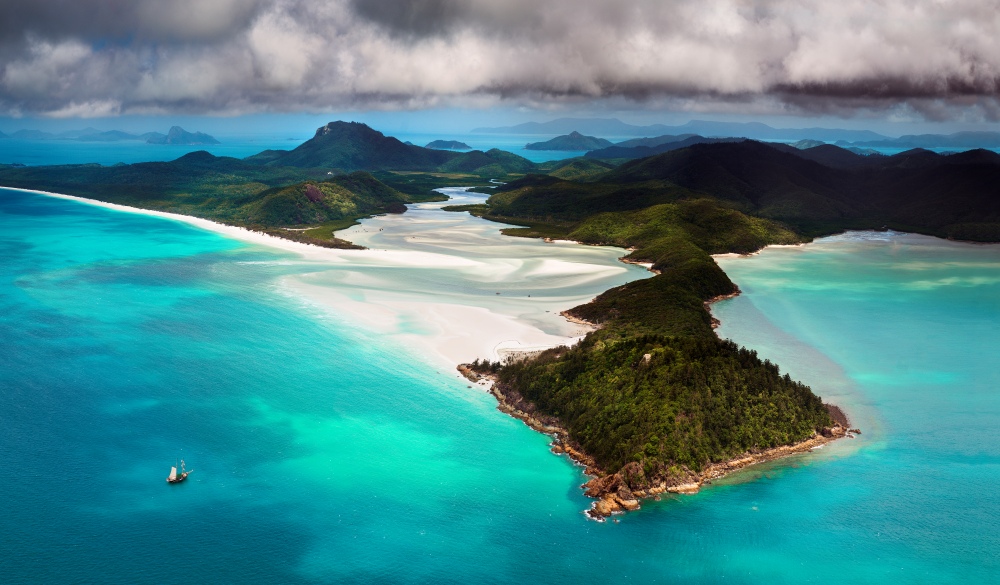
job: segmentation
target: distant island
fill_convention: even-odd
[[[807,128],[775,128],[759,122],[726,122],[699,120],[692,120],[684,124],[674,126],[661,124],[643,125],[629,124],[617,119],[585,118],[563,118],[546,122],[530,122],[513,126],[477,128],[471,131],[474,133],[521,134],[555,135],[567,134],[573,131],[596,135],[629,136],[646,136],[696,134],[709,137],[746,137],[760,140],[793,141],[804,139],[812,139],[834,142],[839,140],[852,141],[870,141],[890,139],[886,136],[867,130],[836,129],[815,127]]]
[[[24,129],[8,134],[0,133],[0,139],[28,140],[32,141],[51,140],[67,140],[87,142],[141,141],[150,144],[195,145],[208,145],[221,144],[218,140],[209,134],[198,132],[189,132],[178,126],[174,126],[165,134],[157,132],[149,132],[141,134],[134,134],[118,130],[102,131],[94,128],[90,128],[53,133],[37,130],[28,130]]]
[[[530,122],[512,126],[474,128],[473,133],[509,134],[566,135],[572,132],[621,136],[637,136],[642,137],[614,145],[628,148],[639,146],[654,147],[669,141],[682,140],[696,135],[709,138],[742,138],[789,143],[835,144],[845,148],[953,148],[962,149],[985,148],[1000,148],[1000,132],[984,131],[967,131],[945,134],[906,135],[894,138],[871,131],[815,127],[805,128],[775,128],[759,122],[728,122],[693,120],[681,125],[654,124],[645,126],[629,124],[617,119],[585,118],[563,118],[545,122]],[[593,150],[610,146],[599,147],[567,150]]]
[[[849,143],[841,140],[836,143],[841,146],[895,148],[958,148],[962,149],[977,148],[1000,148],[1000,132],[980,131],[966,131],[946,135],[936,134],[906,135],[893,139],[885,139],[866,141],[856,141]]]
[[[589,151],[608,147],[614,144],[607,140],[591,136],[586,136],[574,131],[567,135],[559,136],[547,141],[541,142],[529,143],[524,148],[528,150],[582,151]]]
[[[210,135],[200,132],[188,132],[178,126],[174,126],[169,130],[167,135],[161,135],[157,133],[147,134],[146,142],[150,144],[194,145],[208,145],[219,144],[219,141]]]
[[[454,140],[434,140],[426,145],[426,148],[442,150],[471,150],[471,147],[463,142]]]

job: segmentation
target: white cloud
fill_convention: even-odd
[[[3,70],[3,84],[7,92],[17,95],[34,95],[58,91],[60,86],[70,81],[73,71],[92,55],[90,48],[77,41],[72,40],[56,43],[31,39],[28,44],[27,55],[21,59],[7,63]]]
[[[637,0],[628,3],[594,0],[336,0],[325,2],[302,0],[144,0],[123,11],[119,23],[95,8],[92,22],[77,22],[40,9],[24,27],[49,33],[3,44],[0,107],[9,111],[63,112],[87,104],[120,104],[121,111],[175,111],[200,112],[317,109],[350,106],[402,108],[455,103],[478,104],[501,101],[531,104],[622,99],[651,104],[674,102],[694,110],[710,105],[761,103],[772,109],[810,108],[844,114],[857,107],[903,110],[934,118],[956,112],[997,118],[1000,76],[1000,0],[943,0],[915,3],[908,0],[772,0]],[[0,6],[0,20],[30,11],[5,13]]]

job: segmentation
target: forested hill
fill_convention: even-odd
[[[969,240],[1000,241],[1000,155],[982,149],[947,155],[916,149],[892,156],[860,155],[828,144],[803,150],[751,141],[701,144],[629,162],[583,183],[531,176],[505,184],[494,198],[496,214],[516,217],[580,219],[596,212],[630,210],[680,199],[704,197],[749,214],[777,220],[811,237],[848,228],[867,229],[891,228]]]
[[[524,147],[529,150],[538,150],[587,151],[609,147],[613,144],[608,140],[596,137],[583,135],[578,132],[574,131],[567,135],[558,136],[548,141],[529,143]]]
[[[249,163],[270,166],[283,166],[303,168],[320,168],[346,172],[359,170],[381,171],[460,172],[494,178],[504,178],[511,174],[520,174],[536,170],[535,165],[523,157],[499,150],[459,152],[416,146],[385,135],[361,123],[334,121],[316,130],[315,136],[291,151],[269,150],[244,159]]]
[[[333,237],[333,230],[346,228],[357,219],[376,213],[405,211],[405,203],[422,199],[419,195],[404,193],[386,185],[365,171],[331,176],[323,171],[290,167],[264,167],[233,158],[219,157],[201,151],[188,154],[174,161],[143,163],[106,167],[94,164],[41,167],[0,166],[0,185],[43,190],[147,209],[173,212],[256,229],[284,237],[326,246],[343,247],[349,244]],[[303,226],[314,228],[308,231],[282,229]]]
[[[246,159],[250,162],[262,162],[269,165],[301,167],[328,167],[346,170],[431,170],[460,155],[456,153],[406,144],[393,137],[388,137],[362,123],[350,122],[331,122],[316,130],[314,137],[290,151],[269,151]]]

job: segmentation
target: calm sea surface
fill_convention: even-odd
[[[495,410],[494,400],[416,355],[289,296],[278,283],[296,267],[290,254],[249,246],[184,224],[0,189],[0,456],[8,476],[0,485],[0,569],[5,583],[524,583],[790,583],[842,581],[864,583],[987,582],[1000,571],[1000,448],[996,444],[1000,405],[996,356],[1000,321],[1000,247],[955,244],[906,235],[876,240],[838,239],[800,248],[776,248],[751,258],[722,261],[745,295],[716,306],[723,334],[758,350],[848,410],[865,433],[802,457],[754,470],[691,496],[667,498],[603,525],[585,519],[580,469],[547,451],[547,439]],[[177,457],[195,469],[187,483],[169,487],[163,479]]]

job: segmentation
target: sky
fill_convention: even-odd
[[[130,130],[159,129],[181,121],[198,130],[321,124],[328,119],[357,119],[415,131],[464,129],[570,116],[616,117],[634,123],[683,123],[690,119],[757,120],[779,127],[827,126],[872,129],[891,132],[1000,128],[1000,0],[629,0],[4,0],[0,5],[0,129],[92,126]]]

